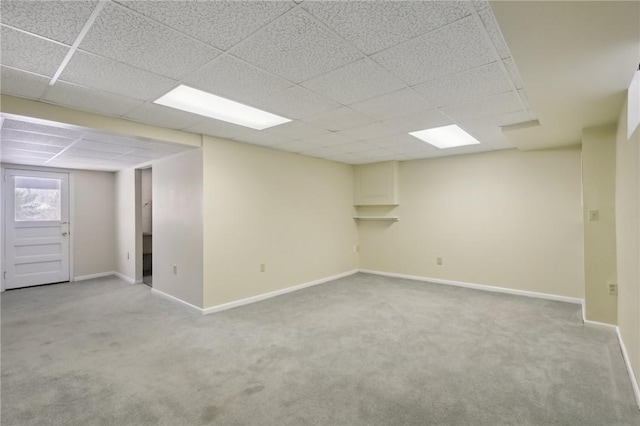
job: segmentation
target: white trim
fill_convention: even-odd
[[[107,271],[109,272],[105,272],[74,277],[73,281],[80,281],[109,276],[113,276],[117,274],[113,271]]]
[[[604,329],[607,329],[615,332],[616,331],[618,327],[616,325],[605,323],[588,320],[584,320],[584,325],[592,326]]]
[[[178,302],[196,310],[197,310],[201,313],[203,313],[203,309],[196,306],[176,297],[168,294],[152,287],[151,292],[165,298],[173,301]]]
[[[618,327],[616,325],[589,320],[586,319],[586,300],[583,299],[581,305],[582,316],[583,324],[597,327],[614,331],[616,331]]]
[[[581,304],[583,299],[571,297],[542,293],[500,287],[457,281],[433,278],[409,275],[370,270],[360,269],[359,272],[377,275],[399,278],[428,282],[432,283],[448,285],[473,289],[485,291],[510,294],[515,295],[563,302],[575,304]]]
[[[352,275],[358,272],[358,270],[354,270],[305,283],[282,289],[258,295],[211,307],[203,309],[203,314],[209,314],[226,310],[260,301],[278,296],[296,291],[323,283]]]
[[[129,277],[119,272],[115,271],[112,274],[119,278],[131,284],[135,284],[135,279]]]
[[[75,244],[75,178],[74,174],[70,171],[68,174],[69,198],[69,240],[69,281],[72,282],[76,279],[74,277],[75,273],[75,261],[74,263],[75,252],[74,248]]]
[[[620,332],[619,327],[616,327],[616,332],[621,350],[623,357],[628,373],[630,377],[631,383],[637,405],[640,410],[640,387],[632,366],[623,340]]]

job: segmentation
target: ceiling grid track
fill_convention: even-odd
[[[53,86],[60,76],[64,70],[78,48],[78,47],[101,12],[109,0],[100,0],[97,4],[95,8],[87,20],[67,54],[58,69],[49,83],[49,87]]]

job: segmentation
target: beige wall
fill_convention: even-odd
[[[352,247],[358,242],[357,229],[353,219],[353,166],[233,142],[204,137],[204,308],[209,307],[289,287],[353,270],[358,267],[358,258]],[[260,272],[260,263],[265,263],[266,272]]]
[[[74,277],[110,272],[115,270],[115,253],[116,249],[114,205],[115,201],[115,174],[111,172],[83,171],[76,170],[71,172],[74,180],[74,237]]]
[[[136,225],[136,170],[131,168],[122,170],[116,173],[115,186],[116,234],[115,271],[132,281],[136,281],[136,254],[137,250]]]
[[[364,222],[359,225],[360,239],[361,268],[432,278],[444,279],[579,298],[583,298],[583,254],[580,155],[579,147],[546,151],[522,152],[511,150],[472,155],[401,162],[399,176],[399,206],[394,208],[358,207],[360,214],[390,214],[400,216],[400,222]],[[443,265],[436,265],[436,257],[442,257]]]
[[[198,307],[202,307],[203,288],[203,234],[202,193],[203,172],[202,165],[202,149],[197,149],[154,162],[153,167],[153,284],[154,288]],[[173,265],[175,264],[178,272],[174,274]]]
[[[594,321],[613,324],[617,324],[617,296],[608,294],[608,283],[616,283],[615,197],[616,125],[584,129],[582,137],[583,203],[585,275],[585,311],[586,319]],[[590,218],[590,212],[597,212],[598,218]]]
[[[618,306],[618,323],[621,335],[627,349],[629,357],[637,378],[640,380],[640,171],[640,127],[627,141],[627,110],[623,107],[618,124],[616,151],[616,234],[617,246]]]

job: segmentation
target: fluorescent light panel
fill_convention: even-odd
[[[470,145],[479,144],[481,143],[472,136],[456,125],[450,125],[441,127],[423,130],[409,133],[411,135],[438,148],[443,149]]]
[[[157,99],[154,103],[200,115],[259,130],[271,127],[291,121],[292,120],[267,112],[184,85],[180,85],[166,94]]]

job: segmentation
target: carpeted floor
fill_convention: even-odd
[[[113,278],[3,292],[1,317],[2,425],[305,425],[640,425],[640,416],[614,332],[582,325],[579,307],[575,305],[362,274],[356,275],[240,308],[206,316],[152,294],[148,285],[130,285]]]

